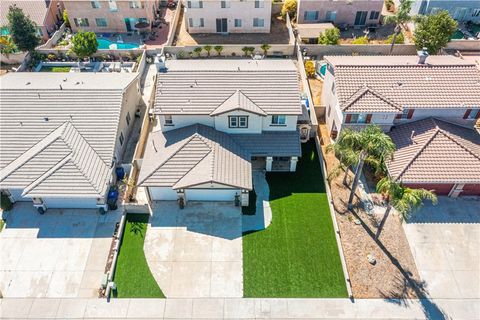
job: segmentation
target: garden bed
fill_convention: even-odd
[[[391,214],[384,226],[378,241],[375,241],[374,236],[377,230],[377,226],[381,217],[368,216],[359,203],[358,197],[355,198],[353,213],[348,210],[347,206],[350,190],[342,184],[343,172],[340,176],[329,181],[335,209],[335,214],[340,232],[342,246],[352,287],[352,293],[355,298],[416,298],[423,288],[413,257],[400,220],[397,215]],[[319,128],[323,143],[322,147],[325,157],[327,173],[337,166],[338,161],[332,153],[325,154],[325,148],[330,142],[325,124],[320,124]],[[367,257],[370,253],[377,260],[375,265],[369,264]],[[349,181],[353,180],[353,174],[349,173]],[[358,219],[360,224],[354,222]]]
[[[119,252],[114,278],[117,289],[114,293],[114,297],[121,298],[164,298],[164,295],[154,278],[150,270],[146,260],[143,248],[144,244],[145,236],[149,219],[149,214],[127,214],[123,237]]]
[[[270,190],[270,204],[272,211],[272,223],[267,229],[244,234],[243,241],[244,297],[327,297],[334,298],[347,297],[347,290],[335,236],[319,162],[314,141],[302,145],[303,154],[298,163],[297,172],[293,173],[267,173],[267,180]]]
[[[42,66],[39,72],[70,72],[71,67],[67,66],[58,66],[54,67],[46,66]]]

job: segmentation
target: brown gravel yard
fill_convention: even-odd
[[[321,97],[323,85],[323,81],[320,80],[315,78],[308,78],[308,81],[313,101],[315,107],[316,106],[320,106],[321,104]]]
[[[374,240],[377,223],[373,217],[367,215],[363,209],[359,207],[358,199],[354,200],[355,207],[352,213],[347,210],[347,203],[350,190],[342,185],[343,173],[340,176],[330,182],[336,214],[335,214],[340,231],[341,241],[351,282],[354,298],[415,298],[424,294],[424,290],[407,240],[399,218],[395,215],[391,215],[387,220],[378,241]],[[323,137],[322,147],[325,156],[325,147],[330,142],[325,124],[319,124],[319,133]],[[338,161],[333,154],[326,154],[327,171],[335,167]],[[376,260],[376,265],[371,265],[366,258],[368,254],[373,254]],[[356,219],[361,221],[360,225],[354,224]],[[350,182],[354,175],[350,174]]]

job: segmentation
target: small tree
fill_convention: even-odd
[[[204,49],[207,53],[207,56],[210,56],[210,53],[212,49],[212,46],[210,45],[206,45],[205,44]]]
[[[197,56],[198,57],[202,56],[201,55],[202,49],[203,51],[202,47],[197,47],[193,50],[194,52]]]
[[[9,22],[8,27],[9,28],[12,40],[20,51],[24,51],[31,52],[35,50],[36,46],[40,43],[40,39],[37,34],[37,27],[35,23],[28,17],[24,14],[22,9],[13,5],[9,7],[9,11],[7,15],[7,18]]]
[[[368,38],[365,36],[361,37],[359,37],[353,40],[352,43],[353,44],[361,45],[362,44],[368,44]]]
[[[414,32],[415,44],[418,49],[425,47],[427,48],[430,54],[435,54],[449,42],[451,37],[457,28],[457,23],[449,14],[445,9],[434,14],[426,16],[420,16],[417,20],[416,28]]]
[[[431,200],[433,204],[437,204],[437,198],[434,192],[423,189],[414,189],[406,187],[388,177],[385,177],[378,182],[376,188],[378,193],[381,193],[387,202],[387,207],[383,218],[377,230],[376,239],[379,237],[385,223],[392,208],[395,208],[400,214],[402,219],[408,219],[412,211],[423,205],[423,200],[426,199]]]
[[[245,56],[249,56],[248,55],[253,53],[255,49],[254,47],[243,47],[241,50],[244,52]]]
[[[318,42],[318,44],[327,45],[334,45],[338,44],[340,37],[340,31],[339,29],[335,27],[336,28],[331,28],[327,29],[319,35]]]
[[[309,60],[305,62],[305,71],[308,77],[314,77],[315,75],[315,65],[313,61]]]
[[[72,39],[72,45],[73,43],[72,51],[76,54],[79,59],[81,59],[92,56],[96,52],[98,48],[98,44],[96,34],[92,32],[79,31]]]
[[[268,44],[262,44],[260,48],[263,50],[265,56],[267,56],[268,52],[268,50],[272,47]]]
[[[218,45],[213,48],[217,53],[218,56],[220,56],[222,51],[223,51],[223,46],[219,45]]]
[[[5,55],[8,58],[10,54],[15,53],[17,50],[17,48],[10,36],[0,36],[0,53]]]
[[[387,39],[386,43],[389,44],[391,44],[394,39],[395,38],[395,44],[404,44],[404,40],[405,41],[403,33],[400,33],[396,38],[395,35],[395,34],[390,35]]]
[[[398,37],[402,30],[402,27],[405,27],[405,25],[413,20],[413,18],[410,14],[411,10],[412,2],[411,0],[400,0],[400,5],[396,13],[385,17],[384,22],[387,24],[395,24],[393,40],[391,41],[390,54],[392,54],[394,46],[396,42],[396,37]]]
[[[64,22],[66,26],[66,27],[71,28],[67,10],[65,9],[64,8],[62,15]]]
[[[296,16],[297,6],[297,0],[286,0],[283,5],[281,11],[281,15],[284,19],[286,17],[287,13],[289,14],[290,18],[294,18]]]

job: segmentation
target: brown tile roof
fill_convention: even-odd
[[[441,120],[434,118],[428,118],[394,127],[389,134],[397,147],[393,160],[387,162],[387,166],[390,176],[405,183],[480,183],[480,136],[477,131]]]
[[[345,112],[376,112],[393,113],[397,113],[402,112],[403,108],[401,106],[385,97],[367,86],[364,86],[347,101],[345,103],[342,109]]]
[[[417,63],[419,57],[413,56],[358,56],[354,57],[344,56],[329,56],[324,58],[333,68],[335,79],[336,94],[341,108],[346,108],[346,106],[360,90],[366,86],[376,93],[376,99],[370,95],[367,99],[359,99],[360,107],[349,106],[350,110],[367,110],[374,112],[388,106],[383,101],[379,109],[378,98],[382,96],[382,100],[391,102],[402,107],[425,108],[472,108],[480,105],[480,72],[473,63],[451,56],[431,56],[427,58],[427,63],[423,65]]]
[[[241,90],[238,90],[223,102],[210,114],[211,116],[218,115],[232,111],[241,110],[263,116],[267,115],[263,110],[244,94]]]
[[[42,0],[32,1],[22,1],[0,0],[0,26],[8,25],[8,21],[7,16],[9,9],[10,5],[16,5],[17,7],[22,9],[25,15],[29,16],[31,20],[37,24],[37,26],[43,26],[48,10],[47,1]]]

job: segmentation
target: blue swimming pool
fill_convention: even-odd
[[[115,44],[116,44],[118,50],[119,49],[135,49],[139,47],[139,45],[134,43],[119,43],[113,42],[107,39],[99,38],[98,40],[97,38],[98,45],[98,49],[110,49],[110,45]]]

